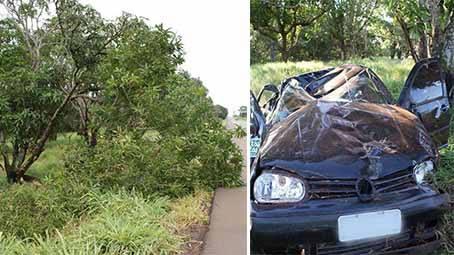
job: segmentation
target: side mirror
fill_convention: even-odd
[[[271,92],[273,95],[274,96],[278,94],[279,94],[279,90],[276,85],[272,84],[268,84],[264,86],[263,87],[259,93],[257,98],[257,102],[261,102],[261,99],[264,92],[267,91]]]

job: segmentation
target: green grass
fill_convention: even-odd
[[[43,179],[50,178],[56,175],[60,175],[63,168],[63,161],[66,149],[70,144],[82,138],[74,133],[59,134],[56,139],[52,140],[47,143],[45,151],[41,155],[38,161],[34,163],[27,173],[29,175]],[[4,172],[0,172],[0,190],[7,186],[6,176]]]
[[[46,150],[43,152],[38,161],[33,164],[31,168],[27,174],[40,178],[52,177],[54,175],[60,173],[63,168],[63,162],[64,156],[66,152],[66,148],[72,143],[76,141],[81,140],[81,137],[74,133],[68,133],[64,134],[58,135],[56,140],[50,140],[46,146]]]
[[[364,65],[372,69],[383,81],[387,85],[394,97],[398,97],[400,90],[406,80],[407,76],[413,65],[412,59],[401,60],[391,60],[387,58],[369,58],[365,59],[353,59],[345,62],[337,61],[321,62],[323,61],[307,61],[292,63],[294,62],[285,63],[281,62],[253,65],[251,68],[251,88],[256,95],[263,85],[271,83],[278,85],[283,79],[307,72],[314,71],[330,67],[334,67],[346,63],[359,64]]]
[[[19,210],[24,218],[20,222],[29,225],[28,230],[47,231],[47,234],[28,234],[28,238],[24,239],[9,233],[2,232],[6,228],[0,229],[0,254],[11,255],[21,254],[42,255],[47,254],[52,255],[101,254],[106,255],[129,254],[180,254],[184,249],[184,243],[190,241],[190,234],[187,229],[193,225],[203,225],[208,223],[208,210],[213,194],[208,191],[197,191],[192,194],[176,199],[157,197],[150,194],[144,195],[135,191],[113,191],[101,192],[95,187],[89,187],[87,192],[76,199],[81,201],[84,206],[84,213],[77,215],[68,215],[67,207],[61,208],[59,202],[54,197],[61,199],[65,195],[57,195],[56,186],[51,184],[62,182],[63,192],[74,187],[62,179],[64,166],[64,157],[68,147],[80,138],[74,134],[59,135],[57,139],[48,143],[46,150],[28,173],[41,179],[42,185],[28,184],[11,186],[6,183],[4,173],[0,177],[1,181],[0,198],[1,202],[10,201],[16,201],[13,196],[21,195],[21,201],[37,203],[41,209],[37,210],[32,203],[24,205],[18,204],[11,205],[12,211]],[[20,230],[21,224],[9,221],[14,225]],[[36,212],[40,212],[41,221],[37,217]],[[12,216],[5,219],[18,220]],[[48,225],[60,226],[55,229]],[[59,222],[51,222],[55,217]],[[61,219],[67,220],[62,225]],[[38,224],[34,227],[29,227],[33,224]]]
[[[345,62],[337,61],[324,62],[318,61],[306,61],[294,63],[275,63],[259,64],[251,66],[251,88],[256,95],[263,85],[271,83],[278,85],[285,78],[307,72],[314,71],[329,67],[334,67],[344,63],[349,63],[365,65],[370,68],[381,78],[392,94],[395,99],[397,99],[408,75],[414,63],[411,59],[401,61],[399,60],[391,60],[387,58],[376,58],[372,59],[353,59]],[[454,128],[451,128],[449,146],[440,151],[441,159],[441,164],[436,175],[437,185],[441,188],[449,193],[454,197]],[[454,254],[454,212],[451,211],[444,216],[444,222],[439,229],[443,240],[443,249],[436,254],[444,255],[449,254]],[[450,126],[454,126],[453,122]]]
[[[211,199],[212,193],[202,191],[173,201],[163,198],[148,199],[139,193],[122,191],[118,193],[107,193],[103,194],[95,193],[90,193],[90,203],[93,211],[85,217],[70,223],[53,235],[37,236],[30,240],[20,240],[10,236],[6,236],[0,232],[0,254],[10,255],[23,254],[49,255],[92,254],[96,255],[137,254],[179,254],[185,241],[189,241],[185,231],[190,226],[196,224],[208,224],[208,209],[207,205]]]

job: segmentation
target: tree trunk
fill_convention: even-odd
[[[287,34],[281,33],[282,41],[280,49],[282,61],[287,62],[288,62],[289,56],[288,47],[287,38]]]
[[[427,38],[425,34],[426,33],[421,33],[420,35],[418,47],[418,54],[420,59],[423,59],[428,58],[428,49]]]
[[[454,74],[454,18],[453,18],[446,29],[445,36],[445,42],[440,55],[441,62],[443,67],[444,71],[450,74]]]
[[[77,80],[81,72],[80,68],[73,71],[73,76],[71,81],[72,87],[71,89],[63,101],[58,107],[55,111],[50,119],[48,124],[42,133],[41,136],[34,147],[30,155],[21,166],[17,167],[16,174],[16,178],[20,181],[31,166],[41,155],[47,142],[52,129],[53,128],[57,119],[70,101],[72,97],[74,92],[76,91],[79,86]]]
[[[348,52],[345,42],[346,41],[342,38],[340,41],[341,56],[341,60],[346,60],[348,56]]]
[[[91,147],[95,147],[97,144],[97,129],[95,128],[93,128],[91,132],[90,144],[88,145]]]
[[[396,17],[396,18],[404,34],[404,37],[407,44],[408,48],[410,51],[412,57],[415,62],[418,62],[419,60],[418,56],[416,52],[412,41],[411,40],[409,30],[407,25],[398,14]]]
[[[397,54],[397,43],[394,41],[393,41],[390,48],[390,58],[393,59],[394,59]]]
[[[427,6],[430,12],[431,16],[432,35],[432,39],[431,56],[439,56],[441,50],[442,44],[442,35],[440,19],[441,14],[440,13],[440,0],[427,0]]]
[[[16,170],[14,169],[9,168],[9,170],[7,167],[6,172],[6,176],[7,182],[11,184],[16,183],[20,182],[19,181],[17,177]]]

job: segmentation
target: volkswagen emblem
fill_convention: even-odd
[[[356,190],[358,197],[361,202],[369,202],[373,200],[375,196],[375,188],[371,180],[367,178],[360,178],[356,183]]]

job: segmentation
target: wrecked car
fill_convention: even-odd
[[[264,116],[261,121],[265,135],[261,137],[260,146],[252,166],[250,179],[251,241],[253,252],[313,254],[428,254],[439,246],[440,242],[435,230],[447,206],[448,195],[432,186],[433,176],[439,162],[438,149],[448,144],[452,79],[442,71],[437,59],[426,59],[417,63],[410,72],[397,103],[380,78],[367,67],[350,64],[292,77],[283,81],[278,87],[264,89],[273,92],[266,104],[259,108],[251,106],[251,111],[265,111],[254,116]],[[256,99],[251,97],[251,102],[260,101],[261,93]]]

